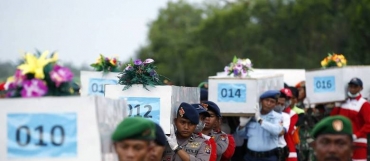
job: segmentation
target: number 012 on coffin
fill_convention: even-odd
[[[370,93],[370,66],[347,66],[340,68],[334,68],[324,69],[318,70],[306,71],[306,93],[308,100],[312,103],[325,103],[330,102],[341,101],[345,100],[346,96],[348,82],[355,77],[360,78],[363,82],[363,89],[361,92],[362,96],[369,99]]]
[[[181,102],[194,103],[199,103],[200,99],[200,89],[195,87],[189,87],[167,86],[157,86],[153,87],[147,86],[149,91],[143,88],[141,84],[139,85],[134,85],[128,89],[123,91],[124,85],[105,85],[105,97],[116,99],[126,99],[128,106],[127,111],[128,117],[141,117],[149,119],[161,125],[161,126],[166,134],[170,134],[170,126],[174,117],[176,110],[181,103]]]
[[[250,114],[254,113],[254,109],[258,100],[260,95],[267,90],[280,89],[284,87],[283,74],[265,73],[256,73],[250,78],[238,78],[223,76],[215,76],[209,77],[209,100],[214,102],[218,104],[221,109],[221,113],[224,115],[237,116],[237,115]]]

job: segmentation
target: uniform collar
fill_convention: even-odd
[[[362,96],[363,95],[359,94],[360,95],[354,98],[348,97],[348,99],[353,100],[359,100]]]

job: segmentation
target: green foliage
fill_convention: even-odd
[[[156,66],[153,65],[154,60],[150,59],[147,59],[143,62],[139,59],[134,62],[131,60],[126,66],[126,67],[121,74],[120,72],[119,81],[118,83],[125,86],[123,90],[127,90],[135,84],[142,84],[145,89],[149,91],[150,90],[146,87],[149,86],[155,87],[155,85],[162,85],[163,79],[162,81],[163,76],[158,74],[156,71]]]
[[[99,59],[98,57],[97,62],[90,65],[92,67],[97,71],[103,71],[104,74],[110,72],[118,72],[120,67],[119,66],[120,63],[119,62],[116,58],[110,58],[106,57],[101,54],[100,53]]]
[[[370,24],[370,3],[366,0],[341,0],[337,1],[329,0],[241,0],[237,2],[228,4],[224,6],[209,4],[201,6],[193,5],[183,1],[175,2],[169,2],[165,8],[161,10],[159,16],[151,23],[148,37],[150,44],[141,47],[138,53],[138,58],[150,57],[157,60],[158,71],[171,78],[176,85],[195,86],[217,72],[223,71],[224,66],[229,64],[233,56],[250,58],[256,68],[302,68],[306,69],[319,68],[322,55],[326,53],[337,53],[346,55],[349,65],[362,64],[360,65],[370,64],[370,32],[367,28]]]

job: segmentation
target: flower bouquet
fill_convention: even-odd
[[[145,86],[150,86],[154,87],[156,85],[163,85],[162,80],[160,80],[160,78],[165,76],[160,75],[155,71],[156,67],[156,66],[153,65],[154,60],[149,58],[143,62],[139,59],[129,62],[131,63],[126,64],[126,66],[122,73],[120,73],[119,78],[119,82],[117,82],[121,85],[125,85],[124,89],[122,90],[125,90],[131,87],[132,85],[137,84],[142,84],[145,89],[147,90],[149,89]]]
[[[347,62],[346,58],[341,54],[334,54],[336,53],[330,54],[329,52],[328,56],[321,61],[321,65],[323,68],[334,67],[341,67],[346,66]]]
[[[92,67],[97,71],[103,71],[103,73],[112,72],[117,72],[119,71],[119,67],[120,63],[115,57],[111,58],[106,57],[101,54],[100,55],[96,62],[90,65]]]
[[[23,64],[18,66],[14,76],[8,78],[6,83],[7,97],[30,97],[53,96],[65,96],[74,94],[72,79],[73,79],[73,74],[68,68],[58,65],[57,62],[58,57],[57,53],[53,53],[50,58],[46,58],[50,52],[46,51],[41,54],[39,53],[36,54],[28,53],[25,54]]]
[[[231,62],[229,66],[225,66],[224,71],[229,75],[234,74],[234,77],[244,77],[249,76],[249,72],[253,70],[251,60],[247,58],[248,59],[241,59],[234,56],[233,61]]]

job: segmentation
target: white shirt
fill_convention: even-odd
[[[284,112],[281,113],[282,115],[283,120],[282,125],[286,132],[288,131],[290,124],[290,118],[289,114],[288,114]],[[278,140],[278,147],[284,148],[283,147],[287,146],[287,144],[284,138],[284,135],[283,135],[279,137]]]

